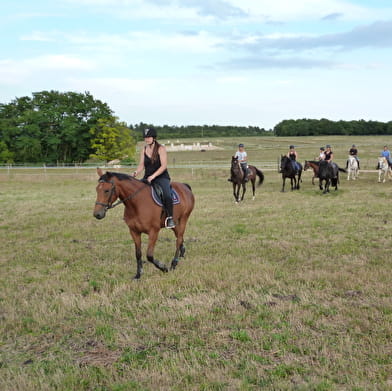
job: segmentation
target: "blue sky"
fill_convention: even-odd
[[[311,118],[327,118],[333,120],[392,120],[392,1],[388,0],[149,0],[4,0],[0,17],[0,103],[8,103],[15,98],[46,90],[89,92],[96,98],[106,102],[120,120],[132,124],[143,122],[159,125],[229,125],[258,126],[269,129],[284,119]]]

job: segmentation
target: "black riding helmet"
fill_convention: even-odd
[[[155,138],[157,137],[157,133],[155,128],[153,127],[149,127],[145,129],[144,130],[143,134],[144,138],[151,137]]]

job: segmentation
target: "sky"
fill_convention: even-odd
[[[129,125],[142,122],[161,126],[214,125],[256,126],[270,130],[282,120],[308,118],[338,120],[370,120],[387,122],[392,120],[392,0],[102,0],[2,0],[0,18],[0,103],[6,104],[17,98],[46,90],[65,92],[90,92],[94,97],[108,104],[118,118]]]

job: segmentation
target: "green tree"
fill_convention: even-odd
[[[13,163],[14,161],[14,154],[8,150],[6,143],[4,141],[0,141],[0,163]]]
[[[92,135],[91,146],[95,153],[90,154],[90,157],[99,159],[107,162],[114,159],[122,159],[126,158],[134,160],[136,147],[136,141],[131,132],[131,131],[124,122],[119,122],[117,117],[109,117],[111,118],[99,119],[97,122],[90,130],[90,134]]]
[[[62,162],[81,162],[87,159],[92,152],[90,128],[100,119],[112,117],[113,113],[107,104],[93,98],[91,94],[87,92],[84,94],[72,92],[61,93],[57,91],[41,91],[33,94],[33,98],[27,97],[17,98],[9,104],[0,104],[0,139],[5,142],[7,149],[13,153],[16,162],[45,162],[49,163]]]

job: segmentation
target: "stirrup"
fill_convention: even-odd
[[[169,229],[172,229],[176,227],[174,226],[176,226],[172,217],[167,217],[165,220],[165,227]]]

